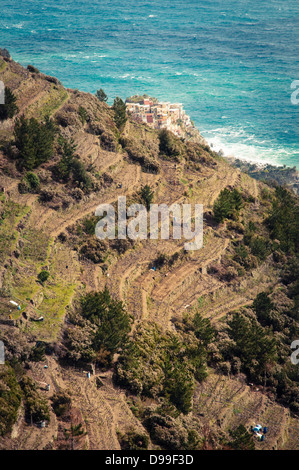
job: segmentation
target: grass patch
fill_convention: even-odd
[[[7,64],[2,58],[0,61],[0,72],[2,72],[6,69],[7,65]]]
[[[23,231],[22,237],[24,242],[24,246],[22,250],[22,258],[25,260],[35,262],[41,262],[45,263],[47,261],[49,253],[49,249],[50,239],[48,235],[40,231],[33,228],[28,228],[24,233]]]
[[[67,100],[68,94],[66,90],[62,87],[57,88],[57,86],[53,85],[52,86],[48,93],[41,99],[36,103],[29,107],[28,112],[29,117],[32,116],[39,120],[43,120],[45,117],[50,116]]]
[[[44,291],[44,298],[42,302],[39,306],[39,309],[44,317],[44,322],[32,323],[31,330],[39,334],[39,339],[46,341],[55,340],[60,330],[62,321],[64,317],[65,309],[69,304],[73,295],[76,285],[74,284],[68,285],[64,285],[62,281],[56,283],[52,283]]]
[[[19,234],[16,228],[21,219],[30,211],[30,207],[23,206],[13,202],[14,201],[9,200],[5,202],[3,194],[2,193],[0,200],[0,263],[3,263],[8,256],[11,256],[12,251],[15,247],[19,237]]]

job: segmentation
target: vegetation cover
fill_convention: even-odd
[[[65,90],[54,77],[46,77],[31,66],[26,70],[12,61],[0,68],[0,73],[12,82],[6,108],[0,106],[1,120],[6,121],[0,131],[1,148],[0,153],[1,188],[0,197],[0,322],[0,339],[4,341],[7,361],[0,371],[0,449],[16,445],[11,433],[25,436],[19,447],[35,442],[36,448],[119,448],[132,450],[145,449],[236,449],[299,447],[296,437],[299,408],[298,368],[290,360],[290,345],[299,333],[298,198],[286,188],[262,184],[230,166],[203,141],[183,141],[166,129],[158,132],[126,115],[125,102],[118,97],[111,108],[102,89],[96,96],[74,90]],[[120,194],[126,194],[129,203],[143,203],[149,210],[151,203],[200,202],[204,204],[204,245],[198,252],[187,253],[179,240],[97,240],[95,208],[102,202],[115,204]],[[263,443],[252,439],[250,428],[259,415],[272,428]],[[19,92],[24,80],[29,91],[26,95]],[[21,309],[11,307],[10,299],[15,299]],[[41,422],[47,426],[44,434],[37,426]],[[57,435],[57,441],[52,442],[48,435]]]

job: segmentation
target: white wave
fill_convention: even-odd
[[[277,166],[281,166],[287,160],[289,161],[299,153],[296,150],[288,149],[278,145],[274,146],[270,141],[258,139],[254,134],[248,134],[244,129],[220,128],[206,131],[202,131],[202,133],[214,151],[222,153],[225,157],[232,157],[260,164],[268,163]]]

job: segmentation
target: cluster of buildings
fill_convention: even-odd
[[[135,96],[126,100],[126,104],[127,110],[136,121],[145,123],[151,127],[157,129],[162,129],[164,128],[171,131],[179,137],[185,137],[188,132],[194,131],[194,126],[189,117],[185,112],[181,103],[159,102],[149,97],[141,97]]]

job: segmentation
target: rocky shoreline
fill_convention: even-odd
[[[235,167],[240,169],[252,177],[256,179],[264,182],[271,185],[279,185],[287,187],[293,191],[297,196],[299,193],[299,172],[296,167],[287,167],[286,165],[278,166],[273,165],[266,163],[265,164],[259,163],[252,163],[254,162],[239,159],[230,156],[228,157],[221,155]]]

